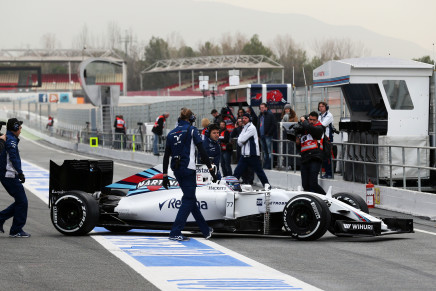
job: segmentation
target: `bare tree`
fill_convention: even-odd
[[[331,60],[341,59],[348,58],[352,58],[367,55],[369,54],[369,50],[366,49],[363,43],[359,42],[355,42],[348,38],[338,39],[331,38],[333,39],[320,40],[316,40],[314,44],[314,50],[317,56],[321,62],[325,62]]]
[[[223,34],[220,40],[220,44],[222,53],[224,55],[236,55],[241,54],[242,51],[244,47],[248,42],[248,38],[244,35],[238,32],[233,35],[229,33]]]
[[[41,38],[42,47],[45,49],[49,49],[52,50],[58,48],[60,48],[60,43],[57,39],[55,34],[53,33],[45,33]]]
[[[301,46],[296,43],[290,35],[278,35],[274,40],[270,47],[273,53],[276,57],[279,63],[284,66],[285,70],[284,78],[285,82],[300,85],[304,85],[304,79],[302,69],[306,66],[308,61],[307,57],[306,52]]]
[[[107,30],[107,47],[111,49],[120,49],[121,47],[121,37],[122,39],[121,33],[121,29],[117,22],[113,21],[112,21],[108,23]]]

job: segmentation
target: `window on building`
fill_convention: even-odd
[[[396,110],[410,110],[414,109],[413,103],[405,81],[403,80],[385,80],[382,82],[384,87],[391,109]]]

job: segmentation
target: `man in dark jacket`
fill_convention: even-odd
[[[11,237],[30,237],[30,234],[24,232],[23,228],[27,220],[28,202],[27,197],[22,184],[25,182],[25,177],[22,170],[20,156],[18,148],[19,138],[18,138],[21,132],[21,128],[22,121],[19,121],[15,118],[10,118],[7,123],[7,128],[5,148],[0,155],[0,181],[6,190],[15,200],[9,207],[0,212],[0,232],[4,233],[3,225],[6,220],[13,217],[13,221],[9,235]]]
[[[152,131],[154,134],[153,147],[153,151],[154,155],[159,156],[159,151],[158,147],[159,141],[160,140],[163,133],[163,129],[165,125],[166,118],[170,117],[169,116],[169,113],[165,113],[159,116],[158,116],[152,129]]]
[[[212,123],[217,124],[219,127],[220,122],[223,120],[222,117],[216,109],[213,109],[211,112],[212,117],[213,115],[213,119]]]
[[[323,145],[322,141],[324,134],[324,128],[318,120],[318,112],[312,111],[309,115],[309,120],[307,120],[303,117],[301,118],[304,131],[304,135],[300,138],[296,138],[297,147],[301,147],[301,173],[302,185],[304,190],[321,194],[327,194],[318,183],[318,175],[321,168],[323,157],[322,149]]]
[[[260,135],[260,141],[262,149],[264,160],[263,169],[271,169],[272,153],[272,138],[276,135],[277,127],[277,122],[275,118],[273,113],[268,109],[268,105],[266,103],[262,103],[259,108],[260,108],[260,112],[259,121],[258,127]]]

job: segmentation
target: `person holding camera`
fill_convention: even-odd
[[[300,122],[302,135],[296,137],[296,146],[301,148],[301,176],[303,189],[306,191],[313,192],[326,195],[326,193],[318,183],[318,175],[321,168],[323,157],[322,148],[323,144],[322,140],[324,135],[324,128],[318,118],[319,117],[318,112],[312,111],[307,118],[305,117],[301,117]]]
[[[155,156],[159,156],[159,142],[163,133],[163,131],[165,124],[166,120],[169,116],[169,112],[165,112],[165,113],[157,117],[154,125],[152,129],[153,135],[154,133],[153,146],[153,153]]]
[[[197,206],[196,191],[197,184],[196,179],[195,146],[201,156],[202,160],[205,161],[212,177],[213,184],[217,181],[217,177],[203,146],[201,136],[197,128],[192,125],[195,121],[195,116],[190,109],[184,108],[181,112],[177,127],[167,135],[165,152],[163,160],[163,187],[167,189],[171,186],[169,180],[168,173],[169,159],[171,155],[171,168],[177,181],[183,193],[182,202],[169,235],[169,240],[182,241],[187,241],[190,239],[181,234],[188,217],[191,213],[199,226],[200,230],[206,239],[210,238],[214,230],[208,226],[201,212]]]
[[[26,223],[28,208],[28,200],[22,184],[26,181],[21,166],[21,160],[18,148],[19,138],[18,138],[21,132],[23,122],[18,120],[15,118],[10,118],[7,123],[7,128],[5,150],[1,151],[0,158],[0,181],[6,190],[15,200],[9,207],[0,212],[0,232],[4,233],[3,225],[6,220],[13,217],[13,221],[9,233],[9,237],[26,238],[30,237],[30,234],[25,232],[23,228]]]
[[[327,103],[322,101],[318,103],[319,118],[318,118],[321,123],[325,128],[325,133],[330,142],[333,142],[333,120],[334,122],[333,116],[329,111],[329,107]],[[325,170],[325,174],[321,177],[325,179],[330,179],[333,177],[332,172],[332,163],[331,156],[330,158],[326,158],[323,162],[323,167]]]

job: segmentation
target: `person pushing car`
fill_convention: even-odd
[[[166,143],[165,152],[163,160],[163,180],[162,184],[167,190],[171,186],[169,180],[168,173],[169,159],[171,155],[171,168],[176,178],[183,193],[182,202],[169,235],[169,240],[184,241],[190,240],[181,233],[186,223],[188,216],[192,213],[202,233],[206,239],[210,238],[213,232],[212,228],[208,226],[201,212],[197,206],[196,191],[197,184],[196,179],[195,146],[197,148],[203,161],[205,161],[212,177],[212,182],[216,182],[217,178],[206,152],[202,144],[202,138],[197,128],[191,125],[195,120],[195,116],[190,109],[184,108],[181,112],[178,124],[167,136]]]

